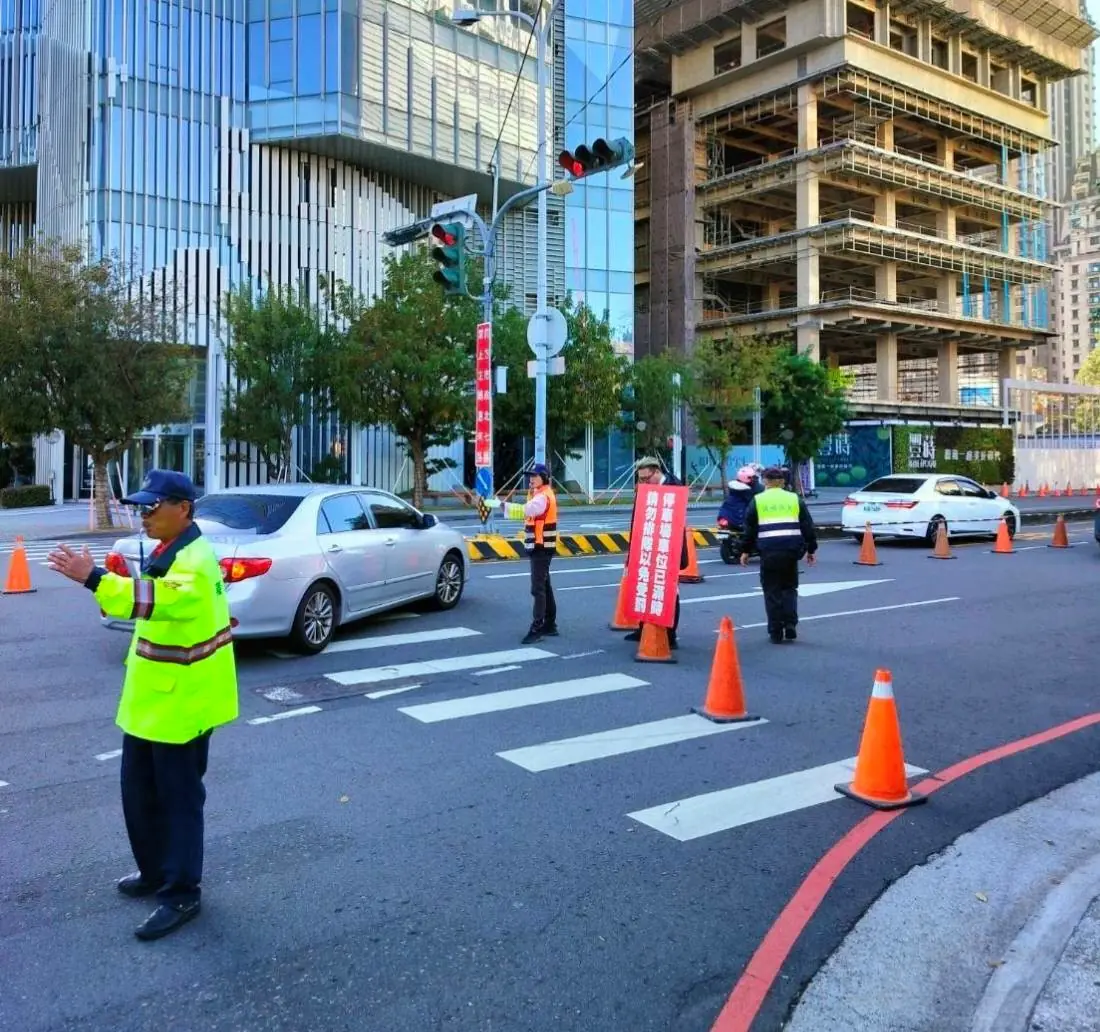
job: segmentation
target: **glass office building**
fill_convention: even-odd
[[[564,145],[569,151],[598,139],[634,138],[633,111],[634,85],[634,21],[632,0],[565,0]],[[565,201],[565,245],[566,287],[577,299],[583,299],[598,315],[606,311],[616,345],[624,354],[633,355],[634,288],[633,283],[633,179],[617,170],[578,184]],[[620,486],[626,477],[633,457],[632,439],[618,432],[599,434],[585,443],[585,469],[576,469],[575,479],[591,474],[591,484],[597,491]]]
[[[369,295],[380,288],[385,231],[427,216],[438,201],[475,192],[487,214],[496,188],[500,200],[537,180],[536,68],[527,28],[515,17],[487,17],[467,29],[452,24],[453,0],[50,0],[0,0],[0,229],[9,248],[32,234],[85,241],[91,253],[116,252],[183,293],[196,360],[192,422],[150,430],[128,455],[123,478],[132,484],[153,464],[183,467],[208,489],[262,479],[263,473],[248,451],[222,439],[215,412],[228,378],[221,352],[220,298],[239,283],[294,283],[316,292],[319,276],[337,277]],[[631,42],[629,7],[614,12],[567,1],[555,18],[559,45],[553,48],[548,124],[560,128],[580,96],[591,96]],[[618,214],[629,220],[632,198],[627,183],[583,188],[565,203],[575,246],[585,248],[582,276],[569,284],[596,308],[609,307],[625,343],[630,335],[630,291],[615,279],[631,273],[609,265],[607,242]],[[314,422],[300,431],[295,462],[302,475],[335,455],[353,481],[402,490],[410,479],[399,444],[388,431]],[[504,276],[517,303],[534,308],[536,220],[534,205],[512,216],[500,245]],[[614,123],[630,135],[629,62],[609,90],[564,129],[607,134]],[[38,449],[38,477],[66,498],[86,491],[85,462],[70,446],[42,441]],[[560,199],[551,199],[549,301],[565,296],[565,223]],[[565,70],[569,53],[584,54],[581,85]],[[516,9],[518,0],[469,3],[483,12]],[[444,452],[462,463],[463,441]],[[496,154],[497,184],[488,166]],[[432,486],[447,489],[448,473]]]

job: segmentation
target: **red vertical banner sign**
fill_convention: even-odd
[[[673,626],[688,499],[688,488],[682,486],[640,485],[632,524],[629,555],[626,570],[626,609],[628,618],[669,628]]]
[[[475,465],[479,470],[492,467],[493,450],[492,441],[492,382],[491,349],[491,323],[478,323],[476,337],[475,368]]]

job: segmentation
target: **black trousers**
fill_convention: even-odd
[[[132,852],[143,880],[158,885],[157,900],[162,903],[178,904],[199,901],[203,863],[205,787],[203,781],[207,768],[210,736],[209,732],[185,744],[175,745],[149,741],[124,734],[121,764],[121,794],[125,821]]]
[[[760,581],[764,596],[768,631],[770,635],[780,634],[788,627],[795,627],[798,622],[797,608],[799,575],[798,565],[799,553],[791,550],[762,552],[760,563]]]
[[[550,568],[554,553],[549,551],[530,553],[531,593],[533,597],[533,612],[531,629],[537,631],[556,626],[557,609],[550,576]]]

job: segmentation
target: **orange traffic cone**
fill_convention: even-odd
[[[1066,496],[1073,496],[1073,490],[1070,482],[1068,480],[1067,483],[1065,492]]]
[[[627,584],[625,575],[621,580],[619,588],[616,606],[612,619],[608,626],[612,631],[632,631],[638,629],[639,622],[630,618],[627,614],[627,596],[626,592]]]
[[[1008,532],[1007,525],[1004,519],[1002,518],[999,525],[995,544],[992,550],[993,554],[1014,554],[1014,549],[1012,545],[1012,540]]]
[[[866,522],[865,529],[860,554],[858,559],[854,561],[854,565],[873,566],[881,565],[881,563],[877,558],[877,552],[870,523]]]
[[[19,536],[15,538],[15,546],[10,559],[6,581],[3,594],[33,593],[36,589],[31,586],[30,572],[23,537]]]
[[[1063,493],[1061,489],[1056,485],[1055,485],[1052,492],[1052,497],[1061,497]]]
[[[1006,498],[1010,497],[1010,490],[1006,481],[1002,485],[1001,493],[1001,497]]]
[[[1049,493],[1048,488],[1046,483],[1044,482],[1040,487],[1038,494],[1039,497],[1046,497]]]
[[[665,663],[676,663],[671,654],[667,628],[649,623],[643,623],[641,627],[641,635],[635,661],[640,662]]]
[[[847,784],[837,784],[834,789],[842,794],[881,810],[891,810],[924,802],[927,798],[910,791],[907,781],[899,722],[893,691],[891,672],[880,668],[876,673],[857,759],[853,781]]]
[[[1019,493],[1018,497],[1022,498],[1026,497],[1030,494],[1030,490],[1029,483],[1025,482]]]
[[[1061,549],[1070,547],[1066,523],[1063,515],[1059,514],[1057,518],[1051,542],[1048,547]]]
[[[945,522],[940,522],[938,526],[935,541],[934,549],[928,558],[941,559],[953,559],[958,558],[951,551],[947,526]]]
[[[692,708],[694,712],[716,723],[733,723],[759,719],[746,711],[743,686],[732,621],[727,615],[721,621],[705,702],[701,708]]]
[[[687,565],[679,571],[678,583],[702,583],[704,578],[699,569],[696,547],[694,539],[694,532],[689,526],[685,534],[685,541],[687,552]]]

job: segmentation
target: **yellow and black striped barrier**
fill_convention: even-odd
[[[616,532],[558,534],[557,555],[561,557],[580,557],[592,555],[624,554],[629,551],[630,531]],[[523,535],[508,537],[501,535],[479,534],[466,540],[467,553],[471,561],[494,561],[527,559]],[[693,530],[696,547],[717,547],[719,540],[717,533],[712,529]]]

